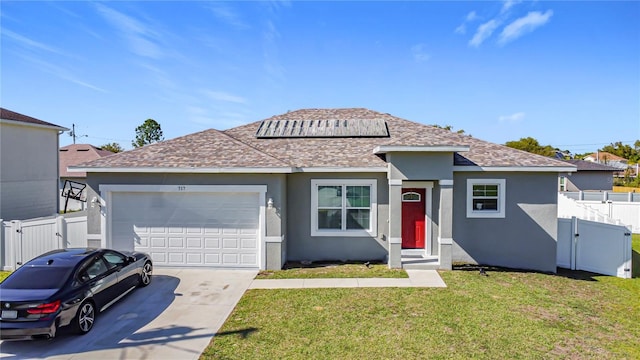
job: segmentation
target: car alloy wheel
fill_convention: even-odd
[[[152,275],[153,268],[151,263],[150,262],[146,262],[143,266],[142,271],[140,276],[140,280],[141,286],[146,286],[150,284]]]
[[[93,303],[89,302],[84,302],[81,306],[77,315],[77,325],[78,329],[81,334],[85,334],[89,332],[92,328],[94,324],[95,320],[95,309]]]

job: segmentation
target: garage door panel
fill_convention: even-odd
[[[209,238],[205,239],[205,249],[219,249],[221,248],[220,243],[220,239],[218,238]]]
[[[201,238],[187,238],[186,247],[188,249],[202,249],[203,247],[203,239]]]
[[[174,265],[184,265],[185,263],[185,254],[181,252],[169,252],[168,255],[168,263]]]
[[[257,256],[254,254],[241,254],[241,263],[242,265],[247,264],[252,264],[257,262]]]
[[[152,261],[155,263],[167,263],[168,259],[167,260],[168,254],[165,252],[159,252],[153,251],[149,253],[152,258]]]
[[[152,237],[150,242],[151,246],[151,248],[165,248],[167,245],[167,239],[163,237]]]
[[[112,193],[111,222],[111,239],[114,247],[123,249],[128,248],[150,253],[156,265],[258,267],[259,213],[259,193],[117,193]]]
[[[257,249],[257,243],[255,239],[240,239],[241,241],[241,249],[248,250],[253,250]]]
[[[211,254],[207,253],[204,254],[205,265],[221,265],[220,258],[220,254],[218,253]]]
[[[188,265],[200,265],[204,264],[203,261],[203,254],[201,253],[187,253],[186,256],[186,261]]]
[[[169,238],[168,245],[169,248],[185,248],[186,246],[186,242],[184,238],[179,238],[171,237],[173,238]]]
[[[223,253],[222,257],[223,261],[223,265],[230,265],[235,266],[240,265],[239,260],[239,254],[235,253]]]
[[[238,249],[239,245],[239,239],[235,238],[224,238],[222,239],[223,249]]]

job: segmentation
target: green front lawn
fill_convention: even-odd
[[[7,271],[0,271],[0,282],[1,282],[12,272]]]
[[[501,269],[489,269],[487,278],[476,271],[463,270],[440,272],[448,288],[384,288],[253,290],[247,291],[223,327],[203,354],[202,359],[411,359],[419,358],[450,359],[484,358],[489,359],[519,358],[526,359],[568,358],[573,359],[640,359],[640,278],[623,279],[580,272],[562,271],[557,275],[512,271]],[[636,277],[640,245],[640,236],[634,235],[633,242]]]
[[[283,270],[271,271],[272,270],[261,271],[255,279],[298,279],[321,278],[408,278],[407,272],[402,269],[389,269],[386,264],[368,264],[368,266],[362,263],[356,263],[346,264],[338,263],[330,264],[314,263],[306,265],[297,264],[288,264],[287,268]]]

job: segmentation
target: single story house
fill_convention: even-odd
[[[59,177],[58,164],[59,133],[69,129],[0,107],[0,218],[6,221],[13,220],[22,220],[53,215],[58,212],[58,181]]]
[[[611,191],[613,188],[613,182],[614,174],[621,171],[619,168],[590,161],[574,159],[575,160],[562,160],[568,163],[576,166],[577,171],[573,173],[564,174],[559,177],[559,191]]]
[[[603,164],[618,168],[621,170],[625,170],[628,166],[628,160],[617,155],[602,151],[598,151],[595,153],[593,153],[584,157],[583,160]]]
[[[415,263],[415,256],[431,261],[434,268],[450,269],[456,261],[556,272],[558,174],[576,170],[573,165],[363,108],[306,109],[293,111],[223,131],[212,129],[157,143],[71,167],[72,171],[86,172],[92,206],[88,209],[88,231],[90,245],[145,251],[151,254],[157,265],[280,269],[286,261],[357,260],[385,260],[392,269]]]
[[[60,200],[60,210],[64,210],[66,205],[67,210],[83,210],[85,207],[85,203],[71,198],[67,200],[65,196],[65,192],[71,191],[72,195],[80,195],[81,199],[86,199],[86,191],[82,190],[81,184],[84,184],[86,180],[86,173],[82,172],[69,172],[68,167],[74,165],[87,162],[99,158],[115,154],[110,151],[101,149],[89,144],[72,144],[59,148],[59,176],[60,174],[59,186],[61,199]],[[82,192],[79,194],[76,192]]]

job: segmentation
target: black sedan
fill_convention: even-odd
[[[92,329],[97,315],[122,298],[138,286],[147,286],[151,281],[153,267],[150,257],[145,253],[117,251],[106,249],[63,249],[49,252],[39,256],[24,264],[4,280],[0,285],[0,339],[18,339],[51,338],[55,336],[58,328],[70,325],[78,334],[85,334]]]

